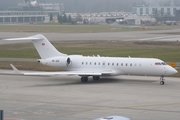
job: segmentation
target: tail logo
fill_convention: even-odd
[[[45,46],[45,43],[42,43],[42,46]]]

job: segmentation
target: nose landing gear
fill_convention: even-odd
[[[160,84],[163,85],[165,84],[164,79],[165,81],[164,76],[161,76],[160,79]]]

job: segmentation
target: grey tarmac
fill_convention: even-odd
[[[166,77],[166,85],[159,85],[159,77],[137,76],[127,76],[105,77],[102,78],[98,81],[93,81],[91,77],[88,83],[80,83],[80,76],[64,76],[44,77],[4,75],[0,75],[0,109],[4,110],[5,114],[5,120],[92,120],[96,118],[113,115],[123,116],[131,118],[133,120],[180,120],[180,87],[180,79],[178,78]],[[2,69],[0,72],[4,72]]]
[[[179,32],[180,34],[180,29],[176,29],[174,30],[167,30],[149,31],[142,31],[124,32],[100,33],[45,33],[27,32],[0,32],[0,40],[2,40],[0,43],[0,45],[7,44],[19,43],[26,42],[31,42],[29,41],[13,41],[15,42],[9,41],[4,41],[1,39],[11,38],[22,37],[26,37],[38,34],[42,34],[46,37],[51,41],[69,41],[86,40],[90,40],[94,41],[101,40],[111,40],[130,41],[180,41],[180,35],[168,34],[165,33],[170,33],[175,32],[175,33]]]

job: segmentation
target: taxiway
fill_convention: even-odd
[[[180,35],[172,34],[168,34],[171,33],[180,33],[180,29],[176,29],[172,30],[169,30],[143,31],[123,32],[119,32],[105,33],[44,33],[26,32],[0,32],[0,40],[1,40],[0,45],[6,44],[21,43],[26,41],[3,41],[2,39],[11,38],[22,37],[26,37],[38,34],[42,34],[46,37],[51,41],[73,41],[82,40],[84,41],[89,40],[93,41],[102,40],[111,40],[130,41],[180,41]]]
[[[92,120],[96,118],[113,115],[123,116],[128,117],[134,120],[150,120],[154,119],[159,120],[179,120],[180,116],[180,88],[179,90],[180,82],[179,78],[166,77],[166,84],[162,86],[159,83],[159,77],[135,76],[125,76],[102,78],[101,80],[97,81],[90,80],[88,83],[81,83],[79,79],[81,77],[73,76],[40,77],[21,76],[1,75],[0,82],[0,107],[5,113],[5,120],[51,120]]]

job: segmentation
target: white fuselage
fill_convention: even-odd
[[[174,74],[174,72],[177,72],[172,67],[168,65],[163,61],[159,59],[149,58],[138,58],[114,57],[92,57],[77,55],[71,55],[67,56],[63,56],[50,58],[44,59],[40,59],[39,62],[45,65],[60,68],[61,70],[72,71],[87,71],[100,72],[105,73],[110,71],[113,73],[110,75],[125,75],[129,74],[140,75],[158,75],[164,76]]]
[[[128,75],[132,74],[139,75],[154,75],[161,76],[160,79],[160,84],[163,85],[164,83],[164,76],[176,74],[177,72],[175,69],[168,65],[166,63],[159,59],[151,58],[139,58],[111,57],[104,57],[96,56],[98,57],[93,56],[93,57],[78,55],[68,55],[60,52],[49,42],[47,38],[40,34],[38,35],[22,38],[18,38],[4,39],[7,40],[11,40],[9,41],[18,40],[31,40],[33,43],[35,47],[41,58],[37,61],[41,63],[41,64],[58,68],[66,71],[56,72],[44,72],[26,73],[22,73],[18,71],[19,70],[12,65],[11,65],[16,74],[31,75],[77,75],[81,76],[81,81],[83,82],[87,82],[89,76],[92,76],[94,80],[99,80],[100,76],[109,75]]]

